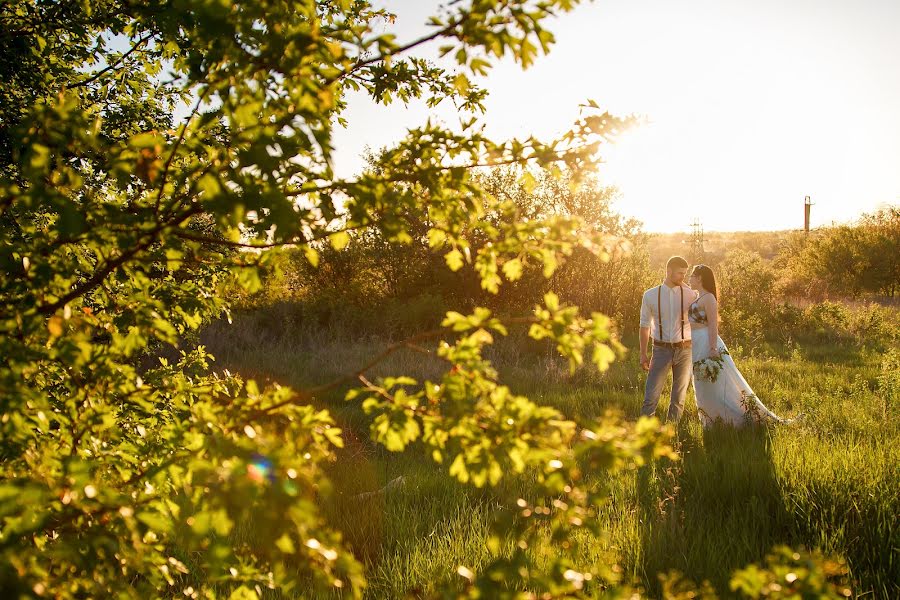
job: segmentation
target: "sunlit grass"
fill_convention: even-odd
[[[658,595],[658,574],[674,569],[697,581],[708,579],[725,594],[732,570],[763,558],[772,547],[783,543],[841,554],[849,560],[858,596],[887,598],[900,596],[900,532],[896,517],[900,511],[900,424],[877,385],[882,353],[847,344],[795,343],[789,347],[767,346],[753,356],[736,354],[738,364],[762,400],[776,412],[788,418],[802,414],[797,424],[754,431],[727,428],[702,431],[691,391],[677,437],[681,461],[661,461],[611,481],[609,502],[601,513],[605,535],[584,549],[587,561],[619,564],[624,576]],[[430,590],[441,581],[453,581],[458,564],[476,569],[489,557],[485,543],[499,494],[458,485],[417,446],[393,455],[367,440],[367,417],[338,392],[318,400],[337,415],[349,444],[329,473],[336,490],[323,510],[367,568],[370,598],[398,597]],[[320,383],[364,363],[386,343],[376,339],[353,343],[338,332],[319,332],[315,337],[264,335],[239,322],[233,328],[209,330],[204,340],[219,359],[217,366],[299,387]],[[603,374],[580,372],[573,375],[543,347],[502,344],[493,354],[505,382],[515,390],[576,418],[589,418],[614,409],[628,418],[637,417],[643,393],[643,378],[633,352]],[[417,353],[392,355],[377,371],[382,374],[406,373],[422,379],[439,377],[441,364]],[[663,393],[659,415],[667,409],[668,388]]]

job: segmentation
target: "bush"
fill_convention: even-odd
[[[873,303],[857,305],[825,300],[802,308],[792,304],[784,303],[777,307],[767,330],[773,333],[779,333],[781,338],[809,337],[822,341],[832,341],[847,342],[861,346],[867,346],[877,349],[886,349],[897,344],[900,339],[900,313],[892,308]]]
[[[900,208],[891,206],[872,214],[865,214],[854,224],[822,228],[805,236],[792,238],[783,246],[777,261],[780,272],[779,284],[783,292],[790,296],[816,300],[841,297],[880,296],[894,298],[900,290],[900,254],[897,250],[900,245]]]
[[[736,308],[731,308],[724,312],[721,333],[727,344],[735,349],[739,346],[744,350],[752,351],[758,348],[765,337],[766,328],[761,317],[756,314]]]
[[[829,338],[840,337],[849,332],[850,312],[847,307],[840,303],[829,301],[823,301],[807,308],[804,312],[804,321],[807,327],[820,336]]]
[[[758,253],[744,250],[735,250],[728,253],[726,259],[719,267],[717,276],[720,290],[719,296],[723,314],[727,314],[731,307],[764,320],[771,319],[777,302],[777,297],[773,290],[774,275],[771,263],[763,259]]]

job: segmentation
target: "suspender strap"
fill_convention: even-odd
[[[662,284],[658,288],[658,299],[657,303],[658,317],[659,337],[659,341],[663,341],[663,327],[661,307],[661,294]],[[680,285],[680,296],[681,304],[679,308],[680,315],[681,335],[681,340],[684,341],[684,317],[683,302],[684,288]]]
[[[658,314],[659,339],[659,341],[663,341],[662,324],[661,301],[661,290],[662,286],[660,285],[658,288],[658,300],[657,304]]]

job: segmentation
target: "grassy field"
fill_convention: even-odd
[[[729,573],[740,566],[759,561],[776,545],[805,546],[844,556],[849,562],[857,598],[900,598],[900,426],[896,393],[898,373],[883,370],[885,352],[849,343],[800,342],[759,348],[752,357],[736,351],[735,360],[763,402],[782,416],[804,415],[797,424],[759,430],[701,429],[692,394],[676,435],[681,461],[663,460],[610,482],[611,498],[603,517],[606,536],[588,549],[588,559],[621,565],[622,575],[644,587],[652,597],[659,594],[658,573],[676,569],[697,582],[708,580],[727,597]],[[337,393],[320,401],[336,414],[348,443],[331,474],[337,494],[324,509],[366,565],[370,598],[413,596],[454,575],[457,564],[476,568],[489,557],[484,543],[498,494],[456,484],[417,447],[393,455],[367,441],[367,416]],[[207,328],[202,340],[218,358],[216,368],[226,367],[250,377],[301,387],[323,382],[364,363],[386,343],[376,338],[352,341],[339,332],[300,333],[255,319]],[[505,382],[516,391],[571,415],[594,416],[611,408],[634,420],[642,400],[643,380],[634,351],[603,375],[583,371],[572,376],[542,348],[508,343],[496,350],[494,357]],[[441,367],[418,355],[392,355],[376,374],[410,374],[420,378],[437,377]],[[664,416],[668,388],[658,410]]]

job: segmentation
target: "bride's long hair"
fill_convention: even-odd
[[[692,271],[692,275],[697,275],[701,278],[701,282],[705,290],[712,294],[719,301],[717,283],[715,275],[711,268],[703,264],[694,266]]]

